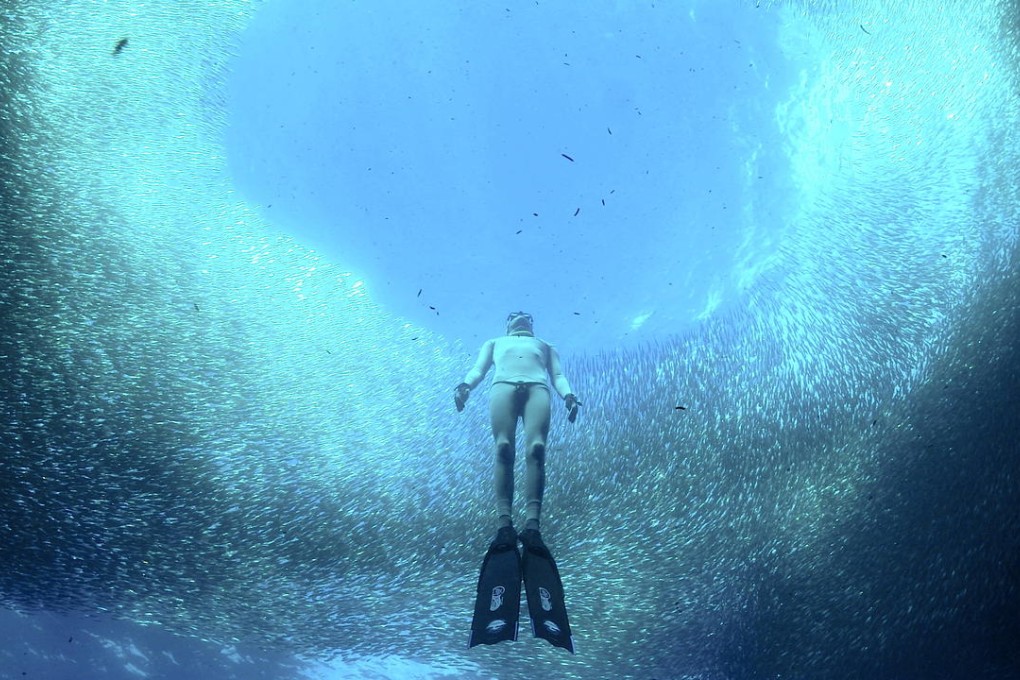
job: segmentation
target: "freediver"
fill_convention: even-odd
[[[534,335],[532,315],[524,312],[512,312],[507,318],[506,335],[489,340],[483,344],[475,364],[455,390],[454,399],[457,410],[462,411],[472,391],[483,379],[491,366],[495,368],[490,392],[490,413],[495,449],[494,481],[497,517],[497,533],[486,554],[480,576],[470,646],[516,639],[522,574],[526,587],[534,634],[573,652],[559,574],[551,554],[541,539],[539,526],[545,482],[545,460],[550,420],[550,384],[564,400],[568,421],[574,423],[581,405],[563,374],[557,349]],[[517,549],[518,537],[513,525],[512,516],[517,419],[524,422],[526,471],[525,482],[525,527],[518,538],[525,548],[523,558]]]

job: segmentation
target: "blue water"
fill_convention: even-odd
[[[618,347],[684,330],[740,298],[741,289],[753,284],[789,197],[789,173],[776,115],[800,56],[784,54],[776,40],[776,17],[745,3],[594,5],[520,3],[509,7],[398,2],[330,3],[304,1],[269,3],[251,21],[232,67],[226,147],[237,189],[271,221],[364,279],[372,296],[394,314],[475,346],[500,331],[507,312],[524,308],[535,315],[539,335],[578,349]]]
[[[1016,3],[840,2],[429,3],[271,0],[258,4],[0,3],[0,87],[0,153],[0,378],[0,604],[0,678],[606,678],[1019,678],[1020,520],[1017,313],[1020,94]],[[484,394],[457,415],[449,396],[483,340],[501,334],[507,311],[532,312],[538,335],[555,344],[585,405],[575,428],[554,411],[546,527],[562,568],[579,654],[570,658],[529,637],[495,648],[466,650],[470,599],[489,524],[490,443]]]

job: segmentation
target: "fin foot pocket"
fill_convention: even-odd
[[[496,536],[490,546],[489,550],[507,550],[517,548],[518,536],[513,526],[506,526],[501,528],[497,531]]]

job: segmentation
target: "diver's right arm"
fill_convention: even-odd
[[[455,404],[458,411],[462,411],[472,389],[479,384],[493,363],[493,354],[494,340],[489,340],[484,343],[480,351],[475,364],[465,377],[463,382],[459,384],[455,390]]]

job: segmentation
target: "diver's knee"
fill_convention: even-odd
[[[546,446],[545,442],[533,442],[528,447],[526,455],[528,460],[540,463],[545,463]]]
[[[508,464],[512,464],[514,461],[514,447],[512,443],[504,440],[505,441],[497,441],[495,452],[497,462]]]

